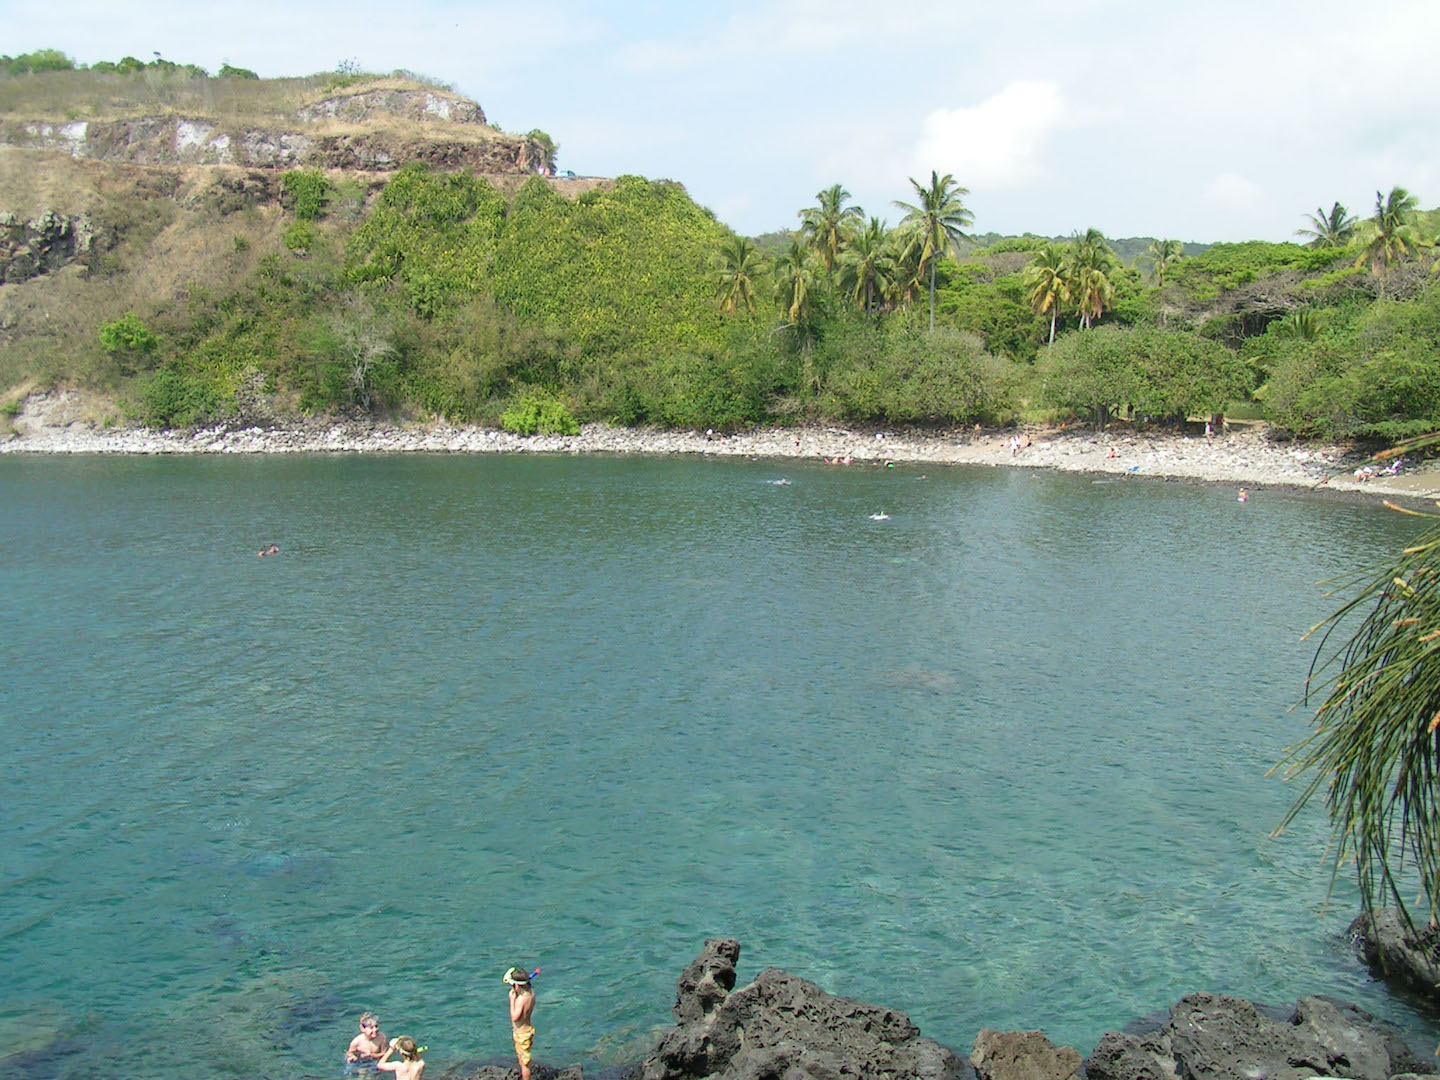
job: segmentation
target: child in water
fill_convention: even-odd
[[[376,1069],[395,1073],[398,1080],[421,1080],[425,1065],[424,1060],[420,1058],[420,1054],[425,1048],[417,1046],[415,1040],[408,1036],[401,1036],[394,1040],[376,1063]],[[390,1055],[398,1050],[402,1060],[390,1061]]]
[[[510,987],[508,997],[513,1040],[522,1080],[530,1080],[530,1065],[532,1058],[534,1031],[531,1020],[535,1003],[535,997],[530,975],[523,968],[511,967],[505,973],[504,980]]]
[[[378,1018],[375,1014],[367,1012],[361,1016],[359,1022],[360,1032],[351,1040],[345,1055],[346,1063],[352,1063],[362,1061],[373,1062],[387,1052],[388,1044],[386,1037],[379,1030]]]

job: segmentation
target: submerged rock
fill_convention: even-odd
[[[735,980],[734,965],[740,954],[739,943],[731,939],[710,939],[696,961],[682,973],[673,1010],[679,1026],[664,1035],[643,1065],[643,1080],[695,1080],[712,1077],[728,1080],[837,1080],[861,1077],[873,1080],[954,1080],[964,1075],[964,1066],[952,1051],[923,1036],[907,1016],[895,1010],[829,994],[815,984],[775,968],[765,969],[751,984],[730,992]]]

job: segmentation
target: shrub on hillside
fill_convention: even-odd
[[[117,319],[101,326],[98,335],[102,347],[116,362],[122,374],[131,375],[144,366],[144,360],[154,352],[158,344],[158,336],[132,311]]]
[[[1223,411],[1231,402],[1247,398],[1253,386],[1250,366],[1225,347],[1195,333],[1151,328],[1102,327],[1064,335],[1043,352],[1035,368],[1043,401],[1055,407],[1089,413],[1102,427],[1116,407],[1132,406],[1142,416],[1165,417],[1207,414]]]
[[[187,372],[174,365],[168,365],[156,372],[141,394],[142,419],[149,426],[159,428],[185,428],[194,427],[222,418],[224,395],[214,382],[204,376]]]
[[[991,420],[1012,405],[1018,371],[1013,363],[990,355],[977,335],[943,326],[930,333],[916,312],[895,317],[875,334],[850,335],[852,343],[862,347],[844,349],[832,357],[825,375],[825,395],[840,418],[852,421],[891,423],[922,423]]]
[[[290,170],[282,175],[283,204],[292,210],[297,220],[304,222],[314,221],[324,216],[329,200],[334,192],[334,187],[326,177],[317,170]]]
[[[521,435],[552,434],[565,435],[577,435],[580,430],[579,424],[562,401],[552,394],[544,391],[535,390],[523,394],[504,411],[500,420],[504,430]]]

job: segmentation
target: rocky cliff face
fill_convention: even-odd
[[[106,248],[107,244],[88,214],[65,215],[52,210],[30,220],[22,220],[14,213],[0,212],[0,284],[16,284],[55,270],[73,261],[84,260]]]
[[[379,89],[328,98],[303,107],[275,125],[235,127],[199,116],[164,115],[101,122],[80,120],[59,124],[13,120],[0,121],[0,145],[60,152],[79,159],[147,165],[226,165],[273,169],[309,168],[389,171],[409,161],[427,161],[446,168],[468,168],[487,174],[529,172],[518,164],[522,140],[489,129],[479,104],[427,90]],[[335,127],[362,127],[374,123],[373,129],[335,132]],[[405,122],[398,132],[386,129],[397,119]]]

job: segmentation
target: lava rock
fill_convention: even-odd
[[[1315,1076],[1344,1077],[1354,1080],[1386,1080],[1402,1072],[1426,1072],[1426,1063],[1409,1047],[1399,1029],[1349,1004],[1322,997],[1302,998],[1288,1016],[1275,1017],[1250,1002],[1229,996],[1204,993],[1184,997],[1170,1012],[1170,1018],[1161,1030],[1144,1036],[1107,1032],[1085,1064],[1087,1080],[1307,1080]]]
[[[679,1024],[663,1036],[643,1065],[643,1080],[856,1080],[958,1080],[966,1070],[953,1052],[922,1035],[917,1026],[899,1011],[829,994],[815,984],[775,968],[766,969],[750,984],[730,993],[740,946],[731,939],[712,939],[680,979],[674,1011]]]
[[[1080,1053],[1071,1047],[1055,1047],[1041,1031],[1004,1032],[984,1027],[977,1035],[969,1060],[979,1080],[1073,1080],[1083,1062]]]

